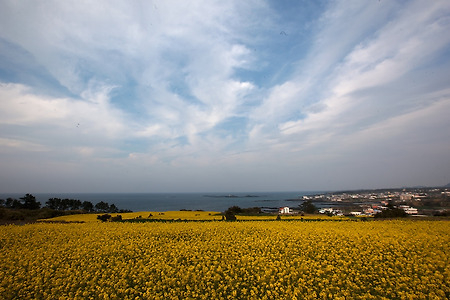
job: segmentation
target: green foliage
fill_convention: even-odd
[[[225,212],[225,214],[229,213],[230,214],[244,214],[248,215],[255,214],[259,214],[261,213],[261,209],[260,207],[242,208],[238,206],[231,206],[233,207],[229,207]]]
[[[318,210],[316,206],[311,202],[313,201],[308,200],[304,202],[300,205],[300,210],[304,212],[305,213],[312,214],[317,212]]]
[[[77,210],[82,209],[82,204],[81,200],[71,199],[50,198],[46,203],[46,207],[57,210]]]
[[[115,222],[122,221],[122,217],[121,215],[117,215],[117,216],[112,217],[111,216],[110,221]]]
[[[20,201],[16,199],[14,199],[8,198],[12,201],[9,203],[11,203],[9,207],[13,209],[21,209],[22,207],[22,205]]]
[[[44,219],[51,218],[59,216],[66,214],[65,212],[61,211],[54,210],[47,208],[42,208],[37,210],[33,210],[20,208],[21,209],[4,208],[0,208],[0,224],[21,223],[19,224],[33,222],[39,219]]]
[[[82,209],[88,212],[93,212],[94,210],[94,206],[91,202],[87,201],[84,201],[82,204]]]
[[[132,212],[127,210],[119,210],[114,204],[110,205],[104,202],[100,202],[95,207],[91,202],[87,201],[81,202],[80,200],[72,199],[68,199],[52,198],[48,199],[44,208],[40,208],[41,205],[32,194],[27,194],[19,200],[11,198],[7,198],[6,200],[0,199],[0,224],[21,223],[19,224],[34,222],[37,220],[51,218],[63,215],[72,214],[76,214],[96,211],[107,213]]]
[[[27,194],[23,197],[19,199],[23,201],[22,208],[26,209],[35,210],[39,209],[41,205],[41,203],[37,201],[35,197],[31,194]]]
[[[235,214],[242,213],[242,208],[241,208],[238,206],[231,206],[233,207],[229,207],[225,212],[225,216],[228,212],[228,214]]]
[[[450,210],[442,210],[440,211],[436,211],[432,214],[435,216],[439,216],[446,217],[450,216]]]
[[[7,198],[6,200],[1,199],[0,202],[0,207],[3,207],[13,209],[24,209],[35,210],[39,209],[41,205],[32,194],[27,194],[19,200],[11,198]]]
[[[116,213],[120,211],[119,210],[114,204],[111,204],[109,207],[108,212],[112,213]]]
[[[98,215],[97,218],[98,219],[104,222],[109,221],[107,220],[111,219],[111,215],[107,214],[102,214],[104,215]]]
[[[253,207],[249,208],[243,208],[242,211],[243,214],[258,214],[262,213],[261,208],[259,207]]]
[[[236,216],[237,214],[244,215],[251,215],[260,214],[261,212],[261,208],[257,207],[246,208],[242,208],[238,206],[232,206],[227,209],[224,213],[224,215],[222,219],[224,219],[228,221],[234,221],[236,220]]]
[[[226,212],[225,215],[225,220],[228,221],[236,221],[237,219],[235,215],[234,214],[230,212]]]
[[[374,215],[375,218],[391,218],[408,217],[408,215],[404,210],[397,208],[388,208]]]
[[[110,208],[109,204],[102,201],[101,201],[95,205],[95,209],[100,212],[109,212],[109,208]]]

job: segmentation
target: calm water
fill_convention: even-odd
[[[120,209],[126,209],[134,211],[165,211],[185,209],[194,210],[219,211],[225,211],[228,207],[236,205],[243,208],[252,207],[271,207],[275,208],[283,206],[295,207],[301,203],[301,197],[304,195],[316,194],[318,192],[274,192],[270,193],[166,193],[130,193],[126,194],[88,193],[73,193],[33,194],[43,207],[49,198],[62,198],[77,199],[83,201],[89,201],[95,204],[101,201],[116,205]],[[9,197],[17,199],[24,196],[24,194],[9,194],[1,193],[0,199],[5,199]],[[286,201],[290,199],[297,199],[300,201]]]

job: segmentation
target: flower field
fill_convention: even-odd
[[[211,222],[141,223],[90,222],[79,224],[33,224],[21,226],[13,225],[0,227],[0,299],[446,299],[450,297],[450,221],[300,222],[264,221],[227,222],[212,221]]]
[[[204,221],[218,221],[222,220],[222,215],[220,212],[208,211],[177,211],[155,212],[148,212],[113,213],[112,212],[111,216],[121,215],[125,221],[126,220],[140,218],[148,220],[181,220]],[[98,214],[76,214],[72,215],[67,215],[41,220],[44,221],[76,222],[99,222],[97,218]],[[331,217],[324,215],[309,215],[305,216],[297,215],[282,215],[283,220],[327,220],[348,220],[348,217],[336,217],[338,216]],[[261,221],[266,220],[275,220],[277,216],[271,215],[238,215],[237,220],[257,220]]]

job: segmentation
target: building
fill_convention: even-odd
[[[404,205],[400,205],[399,208],[403,210],[408,214],[412,215],[413,214],[418,214],[418,212],[417,208],[412,207]]]
[[[285,206],[287,207],[283,207],[279,208],[279,214],[291,214],[292,212],[292,211],[289,207]]]
[[[319,210],[319,213],[322,214],[332,215],[341,216],[343,215],[342,211],[338,209],[332,208],[323,208]]]

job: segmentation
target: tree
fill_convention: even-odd
[[[83,201],[82,205],[82,209],[87,211],[90,212],[94,211],[94,205],[89,201]]]
[[[236,219],[236,218],[235,214],[243,212],[242,211],[242,209],[238,206],[232,206],[227,209],[224,214],[226,222],[227,221],[235,221]]]
[[[311,202],[313,201],[307,200],[300,205],[300,209],[305,213],[312,214],[316,212],[317,212],[317,207]]]
[[[391,200],[389,200],[386,206],[388,209],[392,209],[396,208],[394,205],[393,201]]]
[[[225,217],[226,221],[233,221],[237,220],[235,215],[231,212],[227,211],[225,213]]]
[[[31,194],[27,194],[23,197],[19,199],[23,201],[22,207],[25,209],[36,210],[40,208],[41,204],[40,202],[36,201],[36,198]]]
[[[119,209],[113,204],[112,203],[109,207],[108,211],[111,213],[115,213],[119,212]]]
[[[229,207],[225,212],[225,214],[229,213],[230,214],[235,214],[242,213],[242,208],[241,208],[238,206],[231,206],[233,207]]]
[[[63,201],[68,209],[71,210],[77,210],[81,208],[82,204],[80,200],[72,199],[64,199]]]
[[[23,207],[22,203],[18,200],[16,199],[8,198],[7,201],[10,200],[11,200],[9,208],[15,209],[19,209],[23,208]]]
[[[95,205],[95,209],[98,211],[103,212],[108,212],[109,210],[109,204],[102,201],[101,201]]]
[[[51,198],[46,201],[46,207],[50,208],[51,209],[58,210],[61,203],[61,199],[57,198]]]
[[[11,208],[13,203],[14,199],[9,197],[9,198],[6,199],[5,203],[5,207],[7,208]]]

